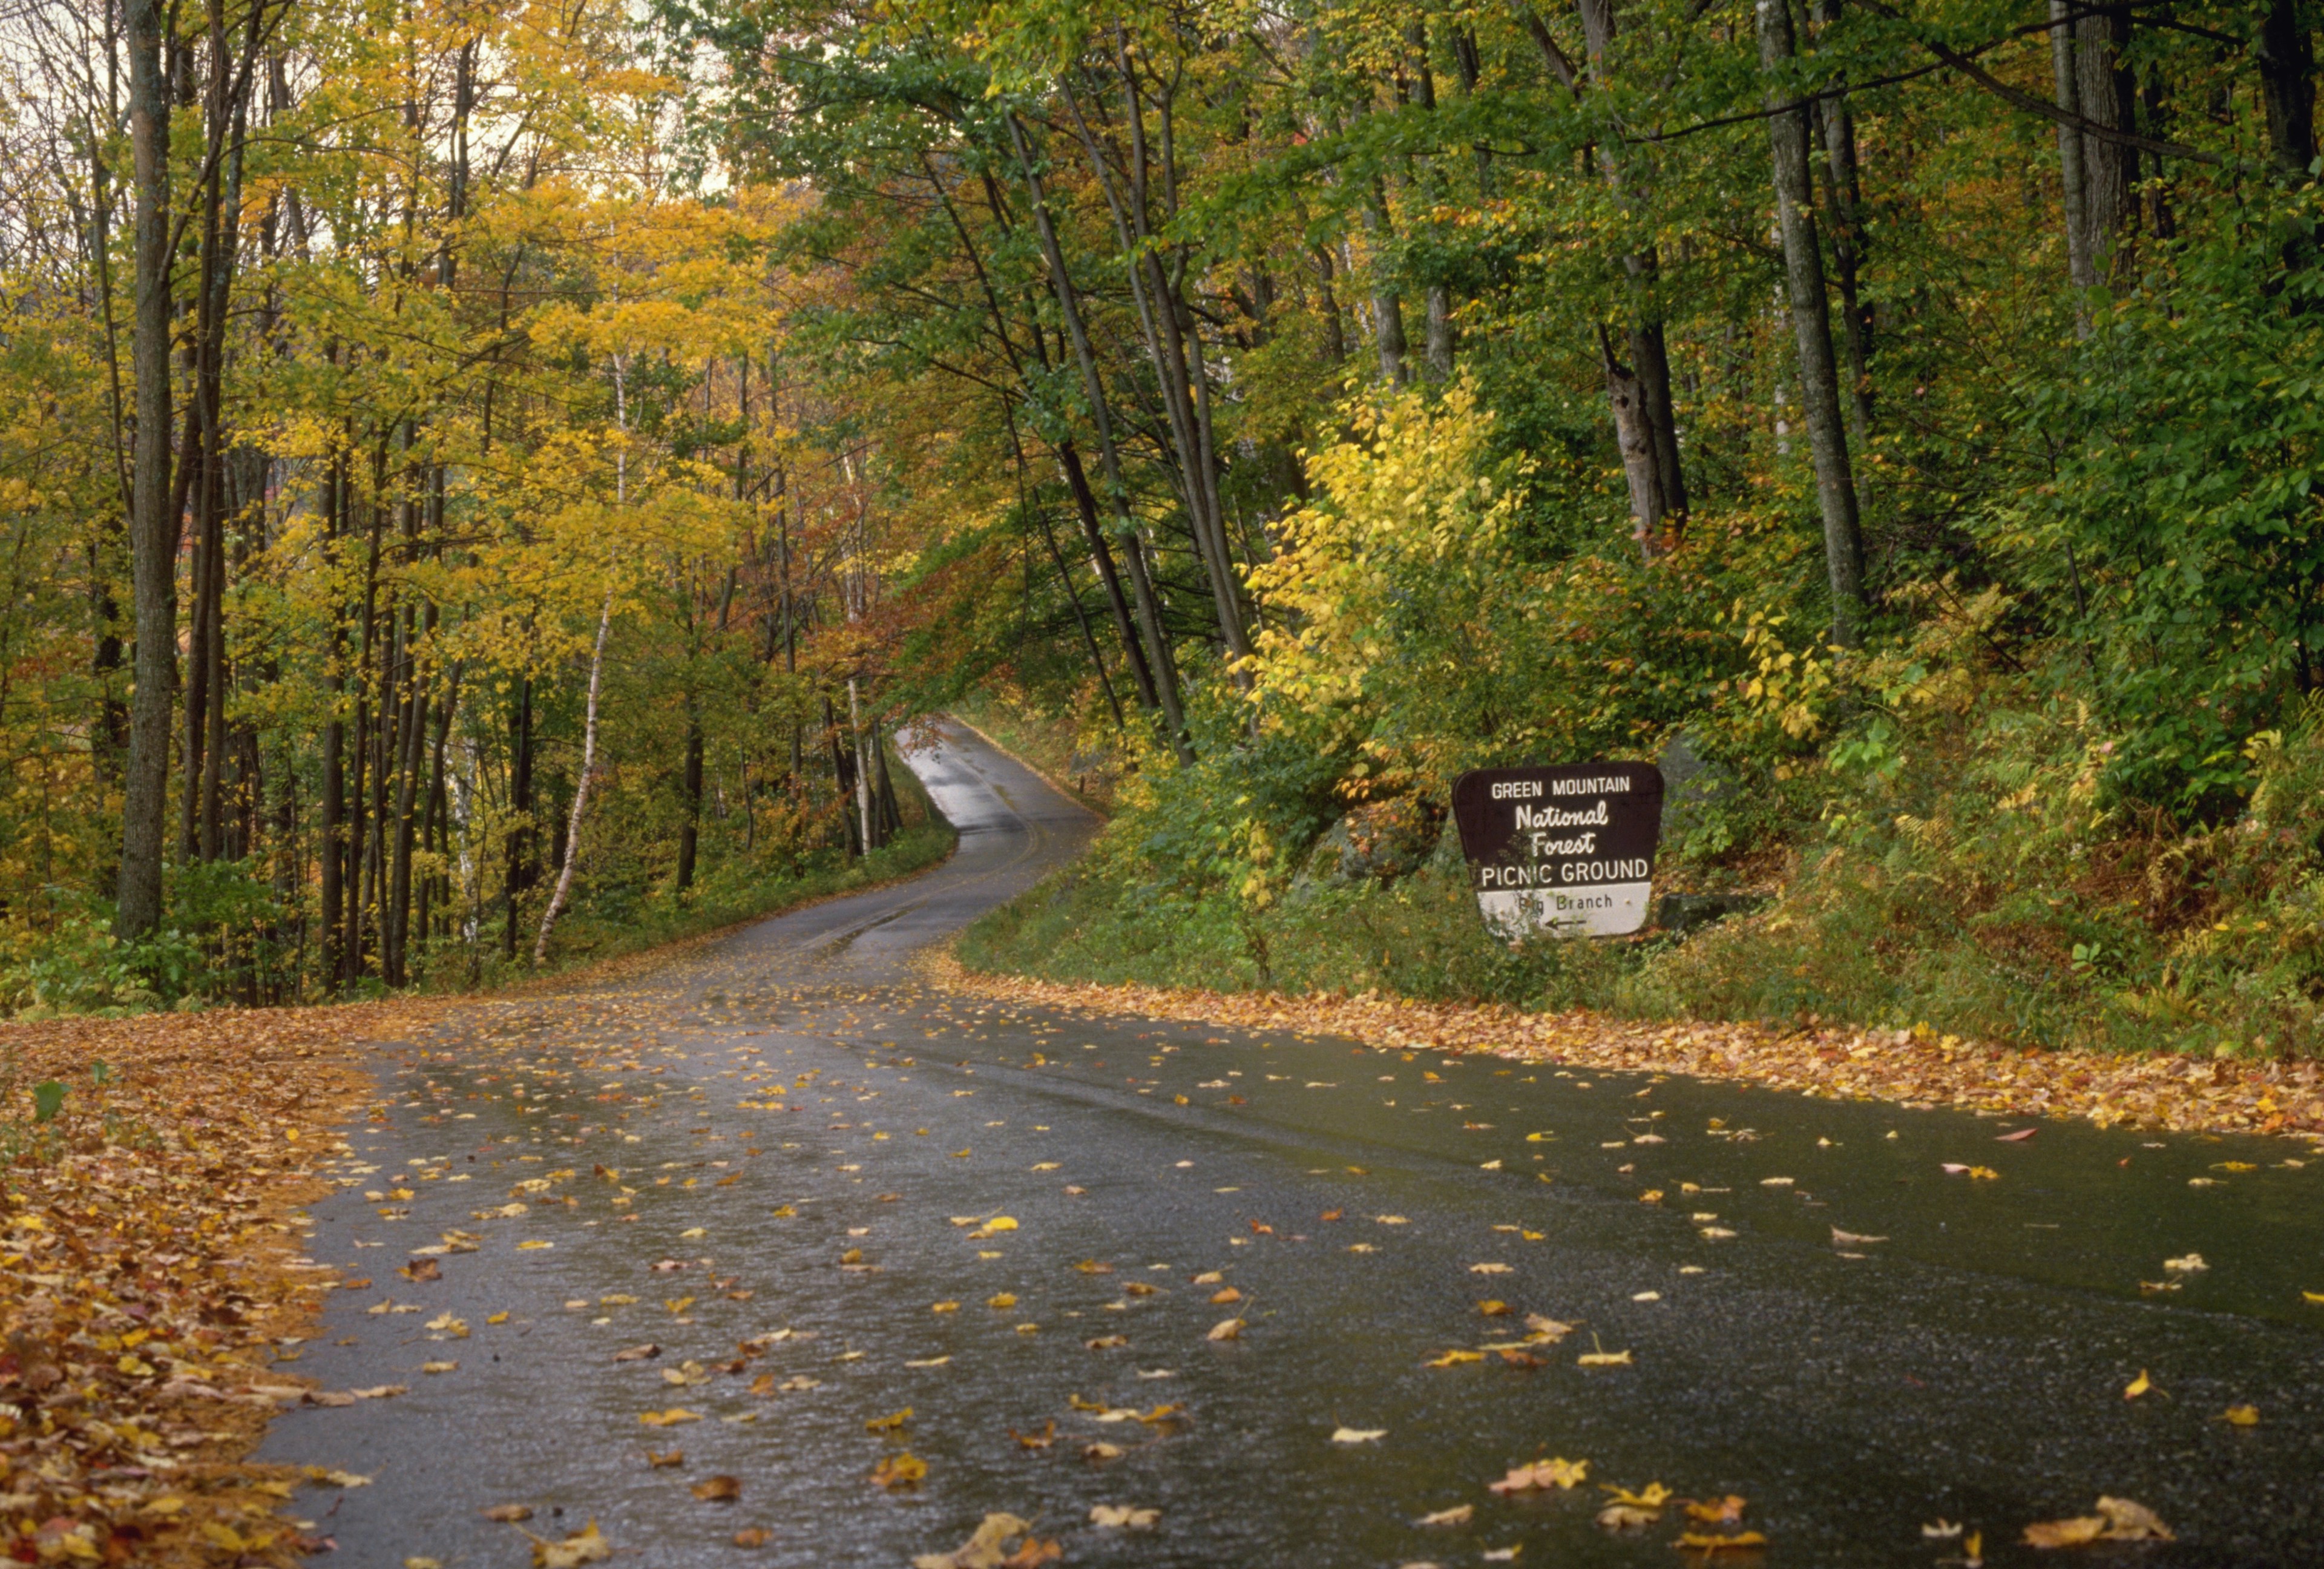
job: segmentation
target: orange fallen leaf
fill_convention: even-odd
[[[731,1475],[721,1474],[712,1476],[690,1488],[691,1495],[699,1501],[721,1503],[737,1502],[741,1496],[741,1485],[738,1479]]]

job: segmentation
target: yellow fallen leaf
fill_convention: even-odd
[[[899,1431],[914,1414],[912,1408],[907,1407],[885,1417],[868,1420],[865,1425],[866,1430],[874,1433],[888,1433]]]
[[[1093,1523],[1103,1528],[1149,1529],[1158,1521],[1159,1509],[1125,1506],[1097,1505],[1093,1508],[1089,1517]]]
[[[1619,1505],[1646,1509],[1658,1509],[1672,1497],[1671,1490],[1657,1481],[1635,1492],[1613,1484],[1600,1484],[1601,1490],[1609,1495],[1613,1502]]]
[[[1767,1539],[1762,1533],[1753,1530],[1729,1536],[1692,1532],[1682,1533],[1675,1545],[1683,1550],[1699,1551],[1708,1554],[1724,1550],[1740,1550],[1765,1546]]]
[[[990,1232],[1012,1232],[1019,1228],[1018,1221],[1010,1217],[1003,1215],[995,1217],[985,1223],[984,1229]]]
[[[660,1427],[703,1420],[702,1416],[681,1407],[672,1407],[665,1411],[650,1411],[641,1415],[640,1423],[653,1427]]]
[[[552,1241],[538,1240],[527,1240],[517,1244],[518,1251],[536,1251],[551,1249],[555,1245]],[[587,1562],[595,1560],[576,1560],[576,1562]]]
[[[2239,1404],[2229,1407],[2224,1412],[2222,1419],[2234,1426],[2244,1427],[2257,1426],[2260,1414],[2255,1405]]]
[[[1238,1340],[1246,1322],[1240,1318],[1231,1318],[1218,1323],[1207,1333],[1206,1339],[1214,1342],[1220,1342]]]
[[[611,1556],[612,1548],[600,1533],[593,1518],[583,1531],[570,1535],[562,1541],[553,1543],[539,1537],[532,1538],[534,1569],[579,1569],[583,1565],[601,1562]]]
[[[1331,1436],[1332,1443],[1345,1444],[1356,1444],[1375,1442],[1386,1435],[1388,1430],[1360,1430],[1342,1426],[1336,1429]]]
[[[2153,1387],[2147,1371],[2142,1368],[2141,1373],[2124,1389],[2123,1395],[2126,1399],[2135,1399],[2149,1392]]]
[[[1444,1368],[1469,1363],[1480,1362],[1484,1360],[1482,1352],[1462,1349],[1453,1349],[1447,1352],[1438,1358],[1425,1361],[1425,1365],[1431,1368]]]
[[[906,1451],[881,1459],[871,1478],[873,1483],[883,1488],[893,1489],[917,1486],[927,1476],[927,1464]]]

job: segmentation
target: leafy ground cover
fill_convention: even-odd
[[[1874,1032],[1840,1027],[1778,1031],[1750,1024],[1624,1020],[1586,1011],[1528,1012],[1499,1003],[1429,1001],[1371,992],[1346,995],[1059,982],[974,971],[946,959],[938,962],[944,984],[997,1001],[1102,1014],[1198,1020],[1249,1029],[1287,1029],[1340,1036],[1388,1050],[1469,1051],[1599,1068],[1689,1074],[1712,1080],[1742,1080],[1817,1096],[1892,1100],[1912,1106],[1939,1106],[2179,1130],[2285,1134],[2324,1144],[2324,1070],[2315,1061],[2253,1063],[2166,1055],[2025,1051],[1923,1029]]]

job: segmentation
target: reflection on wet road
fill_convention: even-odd
[[[624,988],[479,1008],[383,1064],[384,1120],[357,1131],[348,1190],[316,1208],[315,1254],[373,1282],[334,1296],[326,1334],[293,1364],[333,1389],[407,1385],[409,1393],[286,1416],[266,1454],[372,1476],[369,1487],[302,1491],[294,1508],[353,1564],[521,1565],[531,1544],[485,1508],[529,1506],[522,1529],[556,1540],[595,1520],[623,1564],[896,1564],[959,1546],[991,1510],[1032,1518],[1074,1564],[1668,1564],[1685,1522],[1675,1499],[1642,1528],[1600,1529],[1600,1482],[1707,1500],[1738,1493],[1768,1564],[1930,1565],[1962,1558],[1966,1537],[1925,1537],[1940,1519],[1981,1532],[1989,1564],[2050,1558],[2015,1545],[2026,1522],[2088,1513],[2101,1493],[2149,1505],[2180,1542],[2088,1549],[2091,1562],[2242,1565],[2324,1562],[2324,1349],[2323,1168],[2279,1143],[2147,1135],[1997,1119],[1818,1102],[1727,1085],[1363,1048],[1332,1040],[1011,1011],[935,992],[913,978],[909,955],[1074,853],[1091,827],[1076,808],[962,731],[913,761],[964,834],[960,854],[928,878],[771,920]],[[1496,1497],[1484,1484],[1549,1456],[1591,1463],[1582,1487]],[[887,1456],[926,1463],[918,1485],[885,1490],[868,1480]],[[1148,1530],[1097,1527],[1094,1506],[1158,1509]],[[696,1499],[714,1475],[740,1484],[734,1502]]]

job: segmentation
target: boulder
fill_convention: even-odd
[[[1367,882],[1390,883],[1419,870],[1440,847],[1440,831],[1451,833],[1440,811],[1414,797],[1399,797],[1361,804],[1332,826],[1314,844],[1295,881],[1295,890],[1303,887],[1350,888]]]

